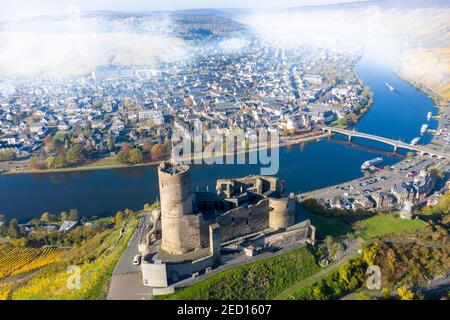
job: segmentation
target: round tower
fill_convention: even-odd
[[[287,227],[293,224],[295,220],[295,200],[289,197],[277,199],[273,198],[269,198],[269,207],[272,209],[269,213],[269,227],[275,230]]]
[[[169,160],[160,164],[158,168],[159,185],[161,202],[161,218],[162,238],[161,249],[171,254],[182,254],[192,249],[186,247],[186,237],[187,231],[184,216],[193,212],[191,185],[190,169],[188,165],[175,164]]]

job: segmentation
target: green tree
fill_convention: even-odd
[[[122,211],[118,211],[115,216],[115,223],[120,225],[121,224],[123,223],[124,217],[124,213]]]
[[[8,224],[4,223],[0,226],[0,236],[5,237],[8,235],[8,230],[7,225]]]
[[[71,209],[69,213],[68,218],[71,221],[77,221],[79,216],[78,214],[78,210],[76,209]]]
[[[107,147],[110,152],[114,150],[115,146],[114,139],[112,135],[110,134],[108,134],[107,141]]]
[[[128,161],[128,156],[129,154],[127,152],[123,151],[119,151],[119,153],[117,155],[116,160],[121,163],[127,163]]]
[[[143,156],[141,151],[137,148],[135,148],[129,152],[128,158],[128,162],[133,163],[131,164],[136,164],[144,162],[143,161]]]
[[[172,152],[172,142],[170,141],[165,141],[163,144],[163,149],[164,155],[170,155]]]
[[[390,298],[390,294],[391,290],[388,288],[386,287],[381,290],[382,298],[386,300],[388,300]]]
[[[324,300],[326,299],[326,295],[324,291],[324,284],[321,282],[320,282],[312,288],[312,296],[314,300]]]
[[[55,168],[57,169],[65,167],[67,165],[65,155],[63,154],[56,156],[53,163],[54,167]]]
[[[61,145],[63,145],[65,142],[65,138],[66,140],[65,134],[61,132],[58,132],[54,135],[53,139],[54,143]]]
[[[12,219],[9,223],[8,229],[8,233],[9,237],[14,238],[18,238],[20,235],[20,231],[18,225],[18,223],[16,219]]]
[[[3,151],[0,151],[0,161],[5,161],[14,160],[16,157],[16,152],[12,150],[7,150]]]
[[[47,168],[54,168],[55,166],[55,157],[53,156],[49,156],[46,160],[46,164]]]
[[[66,159],[68,163],[74,164],[82,162],[84,159],[85,161],[85,154],[83,146],[80,144],[75,144],[67,151],[66,155]]]
[[[443,177],[444,176],[443,172],[442,172],[437,168],[433,166],[430,167],[426,170],[433,176],[437,179],[439,179]]]
[[[70,140],[66,138],[64,141],[64,144],[65,150],[69,150],[70,148]]]
[[[374,298],[368,295],[361,292],[356,294],[356,299],[359,300],[375,300]]]
[[[337,121],[337,124],[340,126],[347,126],[348,124],[348,120],[347,116],[343,116],[342,118]]]

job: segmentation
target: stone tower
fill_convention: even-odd
[[[161,203],[161,212],[162,238],[161,249],[171,254],[182,254],[194,249],[191,245],[189,239],[189,224],[186,215],[190,215],[193,211],[191,185],[191,179],[189,166],[180,164],[175,164],[169,160],[160,164],[158,168],[158,172]]]
[[[273,198],[269,198],[269,207],[272,209],[269,213],[269,227],[275,230],[277,230],[281,228],[285,228],[293,224],[295,220],[295,200],[289,196],[284,198],[277,199]]]

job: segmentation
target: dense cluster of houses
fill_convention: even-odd
[[[335,208],[343,210],[356,210],[361,209],[365,210],[384,211],[396,209],[400,210],[406,207],[411,207],[421,202],[431,194],[435,186],[436,178],[425,169],[422,169],[412,181],[398,183],[393,185],[389,191],[382,191],[380,190],[369,193],[362,193],[355,197],[347,197],[343,195],[334,196],[333,199],[320,199],[318,202],[327,208]]]
[[[360,106],[368,103],[361,94],[363,90],[352,70],[359,53],[348,54],[338,50],[313,47],[305,45],[287,50],[279,49],[257,38],[246,39],[246,45],[238,51],[208,46],[198,46],[189,58],[160,63],[158,68],[143,66],[101,66],[85,77],[70,77],[63,80],[56,78],[39,78],[31,80],[9,79],[9,90],[0,90],[0,148],[14,148],[19,152],[38,153],[46,136],[61,131],[65,132],[88,127],[92,129],[90,136],[78,136],[79,143],[89,142],[100,156],[107,151],[106,138],[111,135],[116,142],[126,142],[137,146],[142,145],[144,137],[160,143],[170,139],[172,127],[188,128],[200,119],[204,127],[231,130],[235,128],[266,128],[276,130],[285,129],[293,131],[310,130],[315,123],[327,123],[351,113],[357,113]]]

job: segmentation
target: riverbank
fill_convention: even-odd
[[[435,107],[439,108],[443,105],[445,104],[445,98],[442,94],[431,88],[420,82],[408,77],[407,76],[402,74],[403,73],[399,70],[394,70],[393,73],[400,79],[404,81],[412,86],[416,89],[422,92],[428,96],[434,102],[435,106]]]
[[[404,48],[401,53],[401,57],[397,63],[395,73],[401,78],[414,86],[421,91],[432,97],[436,105],[442,105],[448,102],[450,98],[450,85],[447,80],[450,63],[447,57],[450,51],[449,47],[441,47],[432,45],[425,48]]]
[[[25,174],[48,173],[74,172],[83,171],[111,169],[129,168],[147,166],[154,166],[158,165],[163,161],[170,159],[166,158],[156,161],[151,161],[134,165],[119,163],[115,157],[109,156],[111,157],[102,158],[96,161],[81,166],[64,168],[39,170],[41,169],[25,169],[11,170],[1,173],[6,175],[11,174]],[[321,133],[317,135],[305,137],[299,136],[289,137],[287,140],[280,142],[279,147],[281,147],[303,143],[318,140],[329,137],[330,133]],[[197,155],[188,155],[181,158],[180,161],[186,161],[200,159],[210,159],[211,157],[204,158],[202,154]],[[240,154],[258,150],[257,148],[250,148],[250,149],[233,154]],[[267,149],[268,145],[264,145],[258,149],[262,150]],[[231,155],[231,153],[224,153],[224,156]]]

